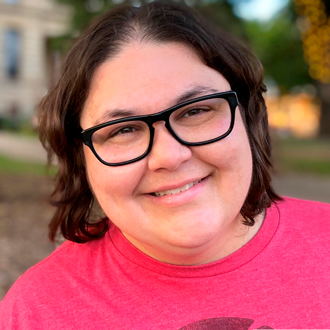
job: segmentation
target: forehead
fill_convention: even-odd
[[[144,43],[136,42],[125,46],[117,56],[102,64],[95,72],[91,84],[89,93],[81,117],[81,125],[84,129],[105,121],[108,112],[117,109],[130,111],[137,115],[144,115],[158,112],[174,105],[181,96],[195,90],[195,93],[192,97],[230,90],[229,84],[220,73],[204,64],[193,50],[184,45],[176,43]]]

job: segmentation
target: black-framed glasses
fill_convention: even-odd
[[[151,151],[154,137],[154,130],[153,123],[160,121],[164,121],[167,129],[175,139],[184,145],[189,146],[199,146],[208,144],[222,139],[229,135],[233,129],[235,118],[235,110],[238,104],[237,94],[233,91],[228,91],[199,97],[179,104],[155,114],[129,117],[114,120],[92,127],[81,132],[83,141],[92,151],[99,161],[108,166],[117,166],[129,164],[137,161],[147,156],[150,151]]]

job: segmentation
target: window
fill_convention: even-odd
[[[8,77],[14,79],[18,77],[19,71],[20,49],[20,35],[16,30],[12,29],[5,31],[4,41],[5,43],[4,47],[5,55],[5,67],[6,73]]]

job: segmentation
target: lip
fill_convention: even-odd
[[[189,189],[174,195],[166,195],[159,197],[154,196],[150,193],[144,195],[151,201],[155,203],[161,204],[167,206],[179,206],[180,204],[184,204],[196,198],[203,189],[207,182],[210,176],[208,176],[196,179],[190,179],[179,183],[179,184],[163,186],[155,191],[160,191],[176,189],[193,182],[201,180],[202,181],[189,188]]]
[[[148,194],[154,193],[156,192],[170,190],[177,189],[193,182],[194,182],[206,179],[209,176],[204,176],[206,177],[200,177],[196,178],[188,179],[179,183],[171,184],[167,184],[154,189],[154,190],[147,193]]]

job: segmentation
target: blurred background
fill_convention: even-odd
[[[51,253],[56,246],[47,239],[47,226],[54,210],[46,203],[52,188],[52,177],[56,170],[46,171],[46,156],[38,140],[36,131],[37,123],[36,111],[39,101],[58,80],[62,64],[68,50],[82,31],[94,17],[111,7],[127,1],[138,7],[145,1],[97,0],[0,0],[0,301],[17,277],[30,267]],[[269,120],[273,141],[274,185],[278,192],[283,195],[321,201],[330,203],[330,0],[185,0],[188,5],[194,7],[214,22],[236,35],[260,58],[265,70],[265,80],[268,90],[265,96],[269,112]]]

